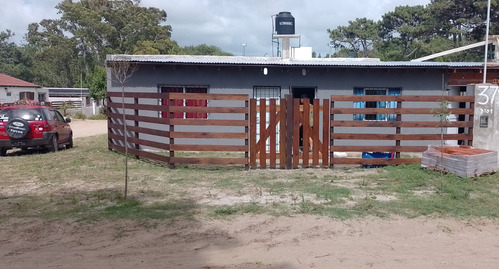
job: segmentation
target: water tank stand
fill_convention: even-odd
[[[301,35],[296,34],[290,35],[283,35],[273,34],[273,38],[280,39],[282,39],[282,58],[285,59],[289,59],[291,55],[290,50],[291,52],[290,39],[295,38],[297,38],[299,41],[299,46],[300,48],[301,39]]]

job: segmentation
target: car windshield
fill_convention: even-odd
[[[0,110],[0,121],[7,121],[12,118],[20,118],[24,119],[28,121],[40,121],[44,120],[44,115],[41,110],[42,109],[32,108],[23,108],[21,109],[6,109]]]

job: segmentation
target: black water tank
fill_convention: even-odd
[[[275,19],[276,29],[276,33],[279,35],[294,35],[295,33],[295,21],[293,16],[292,16],[290,12],[279,12]]]

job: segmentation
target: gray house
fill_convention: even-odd
[[[194,93],[230,93],[245,94],[252,98],[260,98],[273,99],[282,98],[287,94],[292,94],[294,98],[327,99],[334,95],[465,95],[469,84],[479,81],[482,76],[483,63],[467,62],[384,62],[377,59],[337,58],[318,59],[312,58],[289,59],[265,57],[157,55],[108,55],[107,59],[108,63],[119,62],[127,62],[135,64],[138,68],[125,83],[124,92],[138,91],[146,93],[171,92]],[[488,69],[488,83],[498,83],[498,63],[490,63]],[[120,84],[113,79],[112,70],[108,67],[108,93],[121,91]],[[391,120],[390,115],[354,115],[355,120]],[[423,120],[432,116],[409,115],[405,120]],[[206,102],[196,102],[185,106],[211,106]],[[381,102],[371,102],[374,107],[391,106]],[[345,102],[344,107],[357,107],[356,102]],[[199,113],[196,117],[211,117],[209,113]],[[439,130],[429,129],[428,132],[435,133]],[[450,140],[450,144],[457,143]],[[452,104],[457,107],[461,104]],[[421,144],[427,144],[424,140]]]

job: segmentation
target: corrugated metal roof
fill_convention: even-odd
[[[483,67],[483,62],[421,62],[397,61],[385,62],[375,58],[323,58],[301,59],[285,59],[274,57],[256,57],[234,56],[204,56],[182,55],[107,55],[107,62],[120,62],[124,61],[150,63],[196,64],[219,65],[257,65],[262,66],[271,65],[294,66],[355,67],[409,67],[448,68],[471,67]],[[498,67],[498,63],[491,63],[492,66]]]

